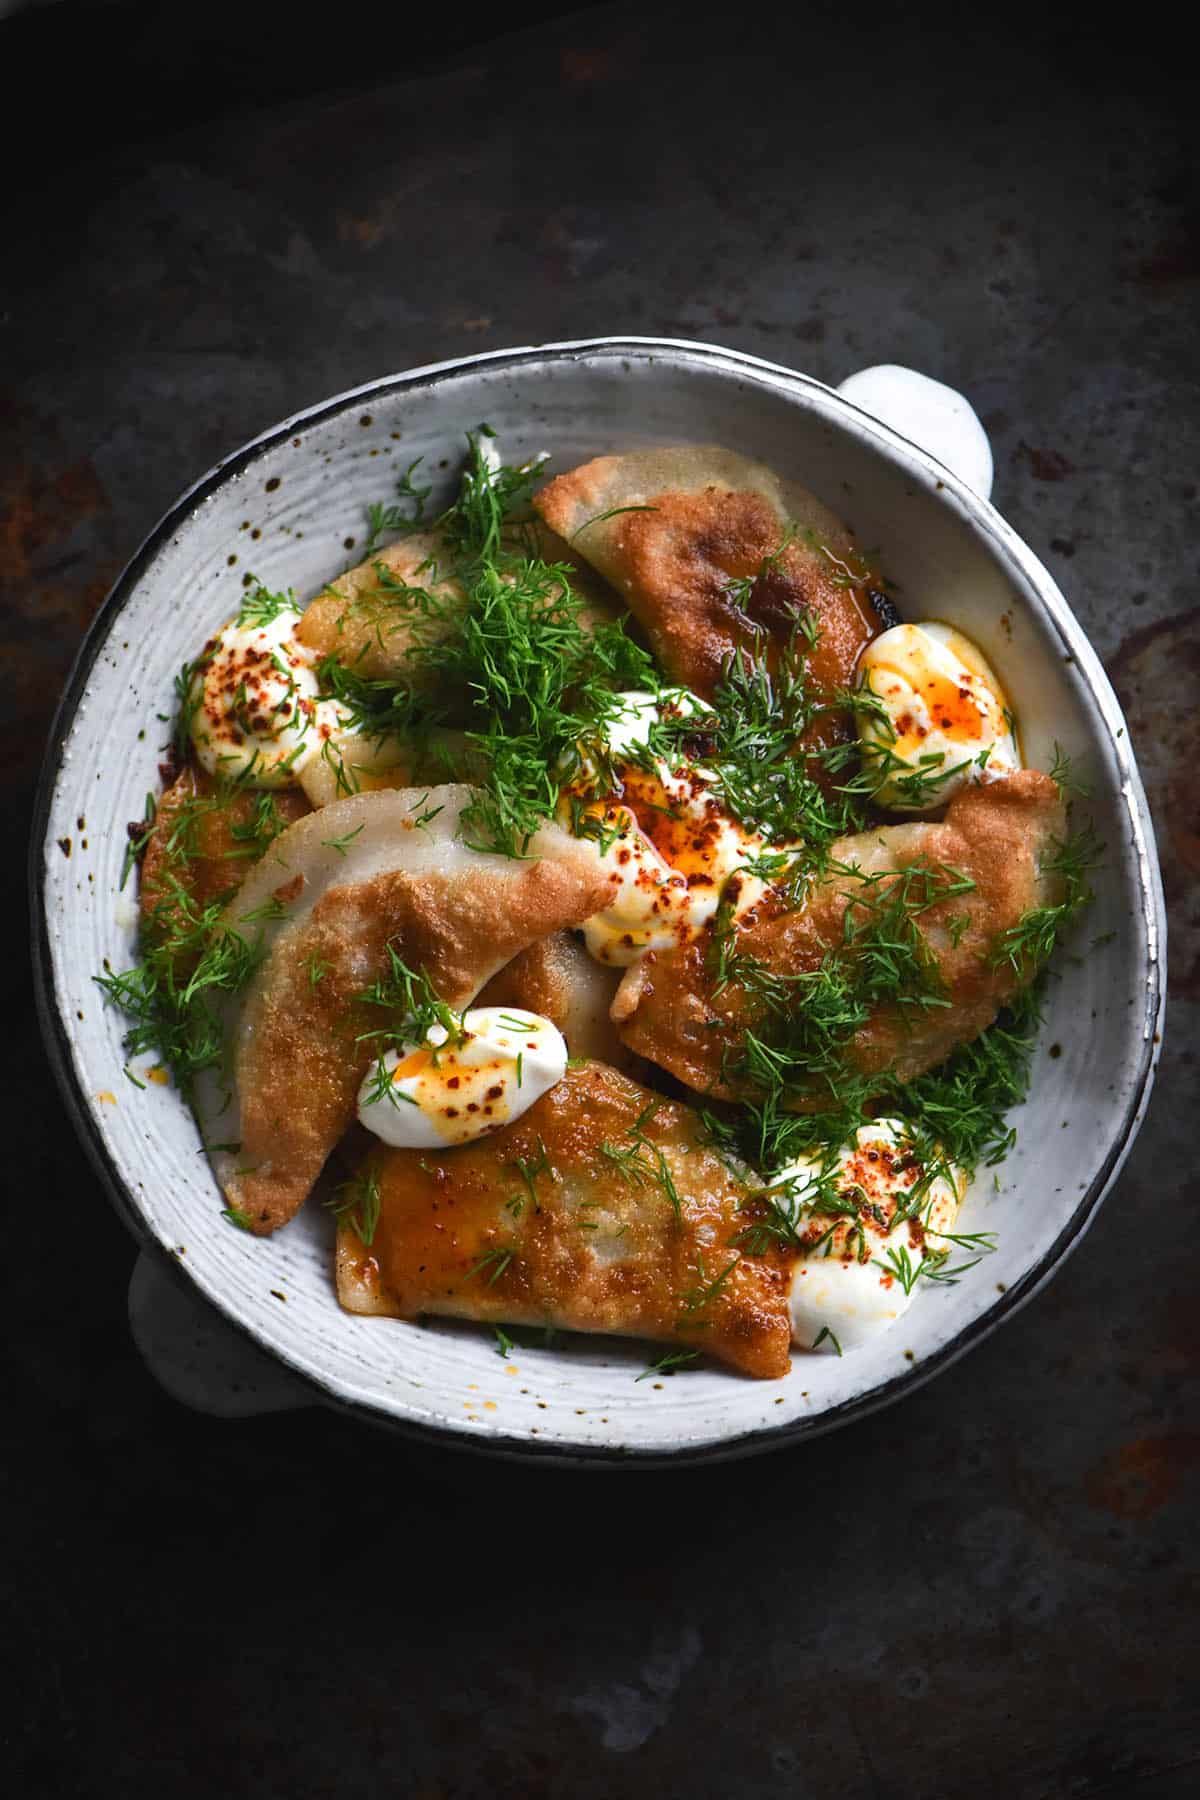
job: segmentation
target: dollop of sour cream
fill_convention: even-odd
[[[313,654],[294,634],[301,610],[288,605],[261,622],[232,620],[206,645],[190,688],[190,732],[200,763],[209,772],[240,780],[250,787],[272,788],[292,784],[303,764],[319,753],[325,740],[346,727],[349,715],[337,701],[322,697]]]
[[[942,805],[968,783],[990,780],[1021,767],[1013,720],[998,679],[977,647],[958,631],[937,622],[893,626],[865,647],[858,665],[858,677],[882,710],[882,718],[861,707],[855,711],[865,765],[877,773],[876,804],[896,812],[922,812]]]
[[[565,1075],[568,1048],[562,1035],[548,1018],[517,1008],[479,1007],[463,1014],[461,1036],[453,1039],[442,1024],[432,1026],[425,1041],[389,1051],[365,1079],[359,1093],[358,1116],[362,1124],[389,1145],[402,1148],[443,1148],[475,1139],[519,1118]]]
[[[590,952],[598,961],[617,966],[633,965],[649,951],[668,949],[693,937],[713,918],[724,895],[737,917],[763,894],[766,885],[743,866],[766,849],[761,838],[744,830],[721,805],[712,772],[686,760],[674,769],[662,758],[645,754],[653,724],[707,712],[704,703],[684,689],[664,689],[658,694],[631,690],[615,696],[617,709],[605,727],[602,750],[605,777],[611,774],[610,792],[595,799],[598,760],[584,749],[582,774],[563,790],[558,817],[570,830],[597,838],[612,885],[611,903],[584,923],[584,938]],[[740,870],[735,884],[725,885]]]
[[[854,1207],[853,1215],[813,1209],[801,1234],[811,1247],[794,1264],[790,1294],[792,1337],[797,1346],[838,1354],[858,1347],[892,1325],[910,1306],[923,1258],[948,1248],[942,1235],[953,1229],[966,1180],[951,1164],[952,1180],[939,1172],[922,1194],[913,1217],[905,1216],[904,1198],[926,1174],[905,1124],[898,1119],[879,1119],[857,1130],[854,1142],[840,1150],[833,1178],[839,1199]],[[794,1180],[795,1203],[803,1210],[807,1195],[816,1200],[822,1171],[820,1159],[806,1157],[787,1167],[776,1181]]]

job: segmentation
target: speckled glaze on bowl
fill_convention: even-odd
[[[144,1246],[156,1246],[212,1305],[330,1401],[414,1433],[494,1451],[600,1463],[699,1460],[766,1450],[827,1429],[895,1399],[948,1364],[1029,1299],[1081,1237],[1118,1172],[1144,1114],[1158,1051],[1164,983],[1164,916],[1151,824],[1121,713],[1103,670],[1047,570],[993,509],[927,454],[817,381],[733,351],[669,340],[609,339],[495,353],[388,377],[289,419],[224,461],[179,500],[122,574],[86,639],[56,721],[43,778],[33,852],[34,934],[44,1032],[70,1112],[117,1210]],[[491,423],[512,459],[547,448],[552,472],[606,450],[663,442],[719,442],[763,460],[814,489],[884,556],[908,615],[951,618],[983,646],[1019,711],[1027,760],[1046,768],[1059,742],[1090,786],[1090,811],[1109,848],[1086,931],[1090,954],[1064,963],[1050,992],[1029,1101],[1015,1116],[1020,1136],[995,1185],[989,1170],[967,1197],[962,1229],[999,1231],[999,1249],[956,1285],[922,1292],[897,1328],[846,1358],[797,1355],[787,1379],[757,1383],[712,1368],[639,1383],[646,1347],[584,1337],[499,1358],[492,1333],[449,1323],[420,1325],[345,1316],[333,1297],[330,1219],[311,1207],[272,1240],[254,1240],[228,1227],[189,1112],[171,1088],[136,1089],[122,1074],[121,1019],[103,1004],[91,977],[105,964],[129,966],[136,940],[130,899],[117,893],[127,826],[154,788],[174,673],[236,607],[246,571],[306,598],[348,561],[368,501],[389,498],[395,477],[418,455],[449,490],[466,429]]]

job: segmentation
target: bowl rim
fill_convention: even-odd
[[[401,371],[351,388],[291,414],[219,460],[180,495],[154,525],[117,577],[81,641],[54,715],[35,793],[28,871],[35,1001],[43,1042],[72,1125],[114,1209],[141,1248],[180,1285],[310,1388],[313,1400],[408,1438],[479,1454],[588,1467],[662,1467],[727,1461],[814,1438],[891,1404],[944,1371],[1019,1310],[1042,1288],[1088,1230],[1133,1144],[1146,1110],[1160,1053],[1166,992],[1166,917],[1153,824],[1119,703],[1097,655],[1049,571],[1000,514],[932,455],[818,379],[742,351],[686,339],[621,334],[479,352]],[[1130,1093],[1101,1166],[1049,1247],[1024,1275],[928,1357],[812,1418],[801,1417],[698,1443],[648,1447],[540,1441],[498,1429],[466,1430],[449,1421],[433,1423],[374,1405],[297,1365],[221,1299],[204,1290],[154,1236],[122,1179],[79,1079],[55,985],[46,892],[48,830],[66,739],[100,653],[118,614],[162,548],[211,494],[287,439],[380,394],[395,394],[488,366],[518,371],[531,364],[598,358],[693,361],[729,375],[745,374],[790,396],[819,395],[826,416],[831,399],[851,429],[898,462],[935,477],[940,497],[954,497],[970,528],[983,535],[1021,572],[1081,673],[1110,737],[1133,844],[1146,943],[1146,989],[1141,1052]]]

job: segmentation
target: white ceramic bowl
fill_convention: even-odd
[[[1156,1061],[1163,995],[1163,909],[1151,827],[1123,720],[1101,666],[1048,572],[993,508],[929,455],[815,380],[740,354],[693,343],[623,338],[494,353],[387,378],[289,419],[227,459],[180,499],[123,573],[87,637],[57,718],[44,775],[34,845],[35,946],[46,1038],[69,1111],[118,1210],[144,1246],[157,1246],[211,1304],[333,1402],[414,1432],[498,1451],[600,1461],[698,1459],[764,1450],[825,1429],[896,1398],[947,1365],[1031,1297],[1082,1235],[1125,1158],[1144,1111]],[[967,1199],[962,1228],[998,1231],[999,1249],[956,1285],[922,1292],[892,1334],[845,1358],[797,1355],[787,1379],[757,1383],[713,1368],[639,1383],[646,1347],[577,1337],[556,1349],[518,1350],[512,1372],[485,1329],[348,1317],[334,1301],[329,1218],[312,1207],[272,1240],[255,1240],[228,1228],[190,1115],[173,1089],[133,1087],[122,1075],[121,1023],[91,980],[102,965],[129,966],[135,935],[129,899],[116,896],[127,826],[153,789],[175,671],[237,606],[244,571],[305,598],[348,560],[346,540],[362,537],[366,502],[389,498],[395,476],[418,454],[449,490],[466,431],[484,420],[498,430],[509,457],[549,449],[554,470],[607,450],[658,442],[719,442],[765,461],[816,490],[883,554],[907,615],[951,618],[985,649],[1019,711],[1028,761],[1047,768],[1057,740],[1092,787],[1090,809],[1109,850],[1083,934],[1089,954],[1060,960],[1017,1141],[995,1188],[988,1170]]]

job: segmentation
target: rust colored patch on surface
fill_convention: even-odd
[[[1125,711],[1155,821],[1169,921],[1168,944],[1170,982],[1177,995],[1200,998],[1200,712],[1179,698],[1193,692],[1200,675],[1200,607],[1130,632],[1109,662],[1108,671]]]
[[[73,529],[81,520],[107,508],[108,501],[92,463],[82,458],[51,475],[44,475],[27,465],[10,465],[0,475],[0,565],[5,568],[7,580],[15,585],[31,576],[38,552]]]
[[[0,681],[7,682],[13,697],[0,724],[0,765],[9,777],[35,767],[54,706],[82,634],[101,603],[119,566],[111,557],[112,512],[107,494],[89,457],[75,455],[59,423],[17,398],[12,391],[0,391],[0,590],[5,600],[0,638]]]
[[[1026,459],[1035,478],[1043,481],[1058,482],[1075,472],[1075,466],[1061,453],[1052,449],[1035,448],[1021,439],[1014,456]]]
[[[1147,1519],[1176,1495],[1186,1474],[1200,1462],[1200,1433],[1177,1433],[1158,1438],[1134,1439],[1114,1452],[1087,1477],[1086,1490],[1090,1503],[1126,1520]]]

